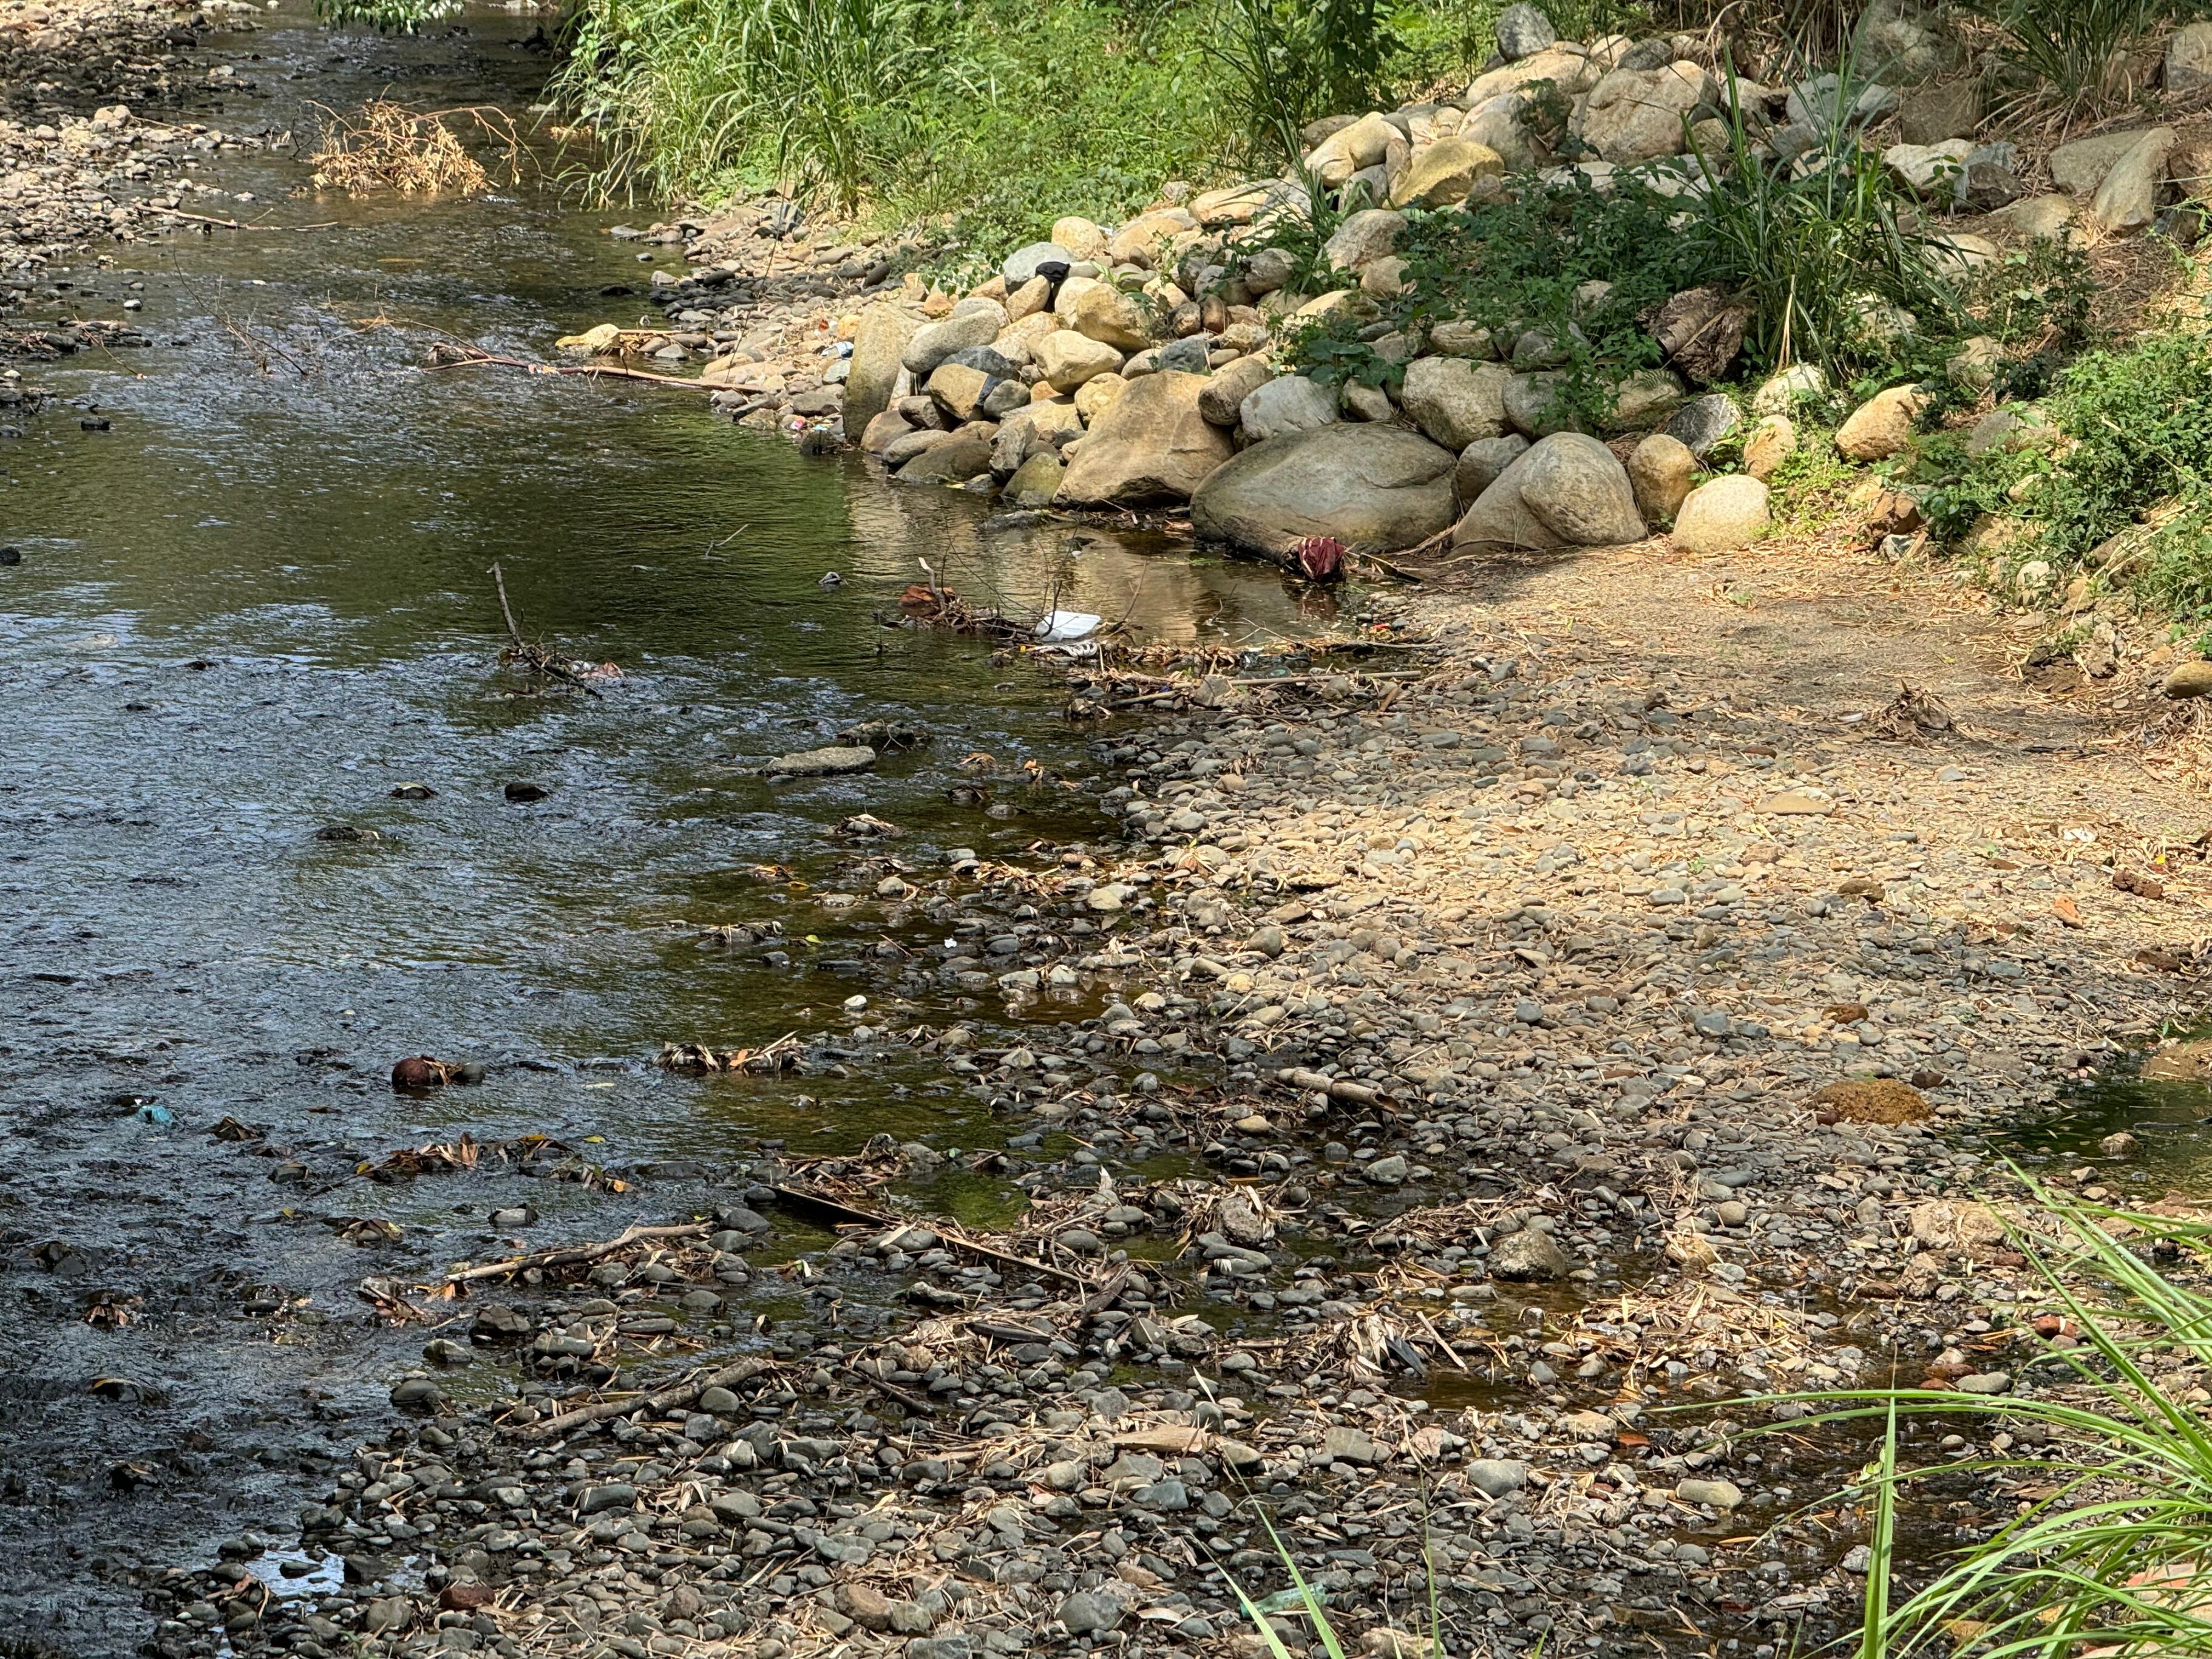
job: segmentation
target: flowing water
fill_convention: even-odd
[[[118,317],[126,299],[156,344],[33,369],[59,402],[0,447],[0,536],[22,559],[0,569],[0,698],[7,735],[0,817],[9,1018],[0,1036],[9,1148],[0,1222],[12,1261],[46,1243],[45,1271],[10,1272],[26,1310],[0,1402],[9,1468],[0,1525],[44,1543],[4,1553],[0,1626],[112,1651],[132,1626],[128,1589],[98,1585],[115,1544],[202,1552],[242,1516],[275,1524],[313,1435],[340,1449],[389,1365],[339,1345],[292,1357],[224,1317],[239,1285],[269,1280],[345,1311],[362,1268],[205,1130],[226,1115],[270,1128],[271,1143],[342,1141],[367,1155],[453,1133],[560,1134],[613,1164],[713,1152],[765,1133],[840,1152],[879,1130],[958,1132],[950,1102],[862,1079],[796,1091],[670,1076],[648,1063],[665,1039],[753,1045],[835,1018],[880,926],[821,901],[850,876],[838,820],[865,810],[910,832],[866,851],[937,875],[952,848],[1013,858],[1032,840],[1098,835],[1079,731],[1060,720],[1056,679],[966,641],[898,627],[896,598],[925,557],[970,593],[1122,615],[1152,637],[1251,641],[1315,628],[1277,578],[1131,537],[1071,547],[1065,528],[996,525],[973,495],[885,488],[859,460],[802,459],[782,438],[734,430],[694,393],[479,368],[422,372],[428,327],[524,356],[621,310],[653,269],[596,214],[538,189],[467,202],[313,198],[292,148],[210,153],[197,172],[227,192],[186,206],[316,230],[180,234],[50,273],[52,314]],[[206,117],[228,132],[306,132],[315,101],[343,110],[386,89],[417,107],[530,101],[546,69],[528,21],[486,14],[422,41],[333,34],[286,10],[247,39],[210,42],[248,84]],[[870,717],[911,721],[933,740],[858,779],[769,785],[744,769]],[[507,666],[495,562],[525,630],[622,678],[551,696]],[[416,1103],[384,1085],[392,1060],[417,1052],[488,1061],[491,1084]],[[786,924],[789,960],[771,965],[698,949],[697,924],[766,918]],[[466,1210],[374,1188],[356,1199],[432,1233],[432,1254],[466,1254]],[[82,1319],[105,1290],[143,1313],[114,1331]],[[126,1379],[118,1401],[87,1390],[100,1374]],[[947,792],[982,776],[988,799]]]

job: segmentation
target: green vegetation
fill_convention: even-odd
[[[2191,1370],[2212,1363],[2212,1300],[2158,1271],[2100,1224],[2119,1216],[2138,1243],[2172,1241],[2202,1261],[2212,1228],[2075,1204],[2037,1189],[2063,1230],[2063,1256],[2031,1249],[2029,1255],[2080,1343],[2037,1361],[2035,1394],[1988,1396],[1928,1389],[1867,1390],[1816,1396],[1830,1419],[1887,1417],[1890,1435],[1869,1486],[1876,1507],[1861,1659],[1915,1652],[1948,1655],[1970,1632],[1973,1651],[1987,1659],[2063,1659],[2109,1645],[2124,1655],[2203,1650],[2212,1629],[2212,1427],[2159,1380],[2177,1361]],[[1900,1602],[1890,1595],[1894,1492],[1917,1480],[2001,1474],[2037,1496]],[[2018,1444],[2002,1455],[1899,1473],[1894,1466],[1897,1418],[1955,1420],[1974,1415],[2002,1419]]]
[[[1389,335],[1425,334],[1442,322],[1465,321],[1488,331],[1507,356],[1522,336],[1533,332],[1548,343],[1547,363],[1561,374],[1558,395],[1565,412],[1582,424],[1604,426],[1620,380],[1659,362],[1659,349],[1638,320],[1647,310],[1699,280],[1697,250],[1669,226],[1680,204],[1632,183],[1602,194],[1580,182],[1528,185],[1516,198],[1414,215],[1399,250],[1406,263],[1403,291],[1372,307],[1341,307],[1312,323],[1288,348],[1295,363],[1325,384],[1352,380],[1383,386],[1402,378],[1403,362],[1379,354],[1375,343]]]
[[[1656,308],[1680,290],[1709,286],[1740,298],[1749,308],[1745,366],[1756,371],[1799,361],[1819,363],[1836,384],[1889,376],[1929,354],[1947,355],[1976,313],[1944,276],[1875,155],[1857,147],[1838,119],[1827,149],[1796,168],[1762,163],[1740,119],[1731,125],[1732,156],[1707,188],[1685,188],[1682,179],[1618,173],[1602,192],[1583,178],[1550,185],[1523,182],[1516,198],[1415,214],[1401,245],[1403,292],[1374,303],[1340,307],[1310,326],[1290,347],[1293,362],[1318,379],[1391,384],[1403,371],[1376,343],[1459,319],[1488,329],[1505,355],[1530,331],[1548,343],[1564,416],[1589,430],[1605,428],[1621,380],[1662,361],[1648,327]],[[1325,222],[1279,228],[1275,236],[1316,288],[1334,285],[1316,261]]]
[[[1751,343],[1755,359],[1771,365],[1801,359],[1820,364],[1837,382],[1894,360],[1902,341],[1883,321],[1899,309],[1911,315],[1921,337],[1945,333],[1956,304],[1951,287],[1931,270],[1927,237],[1910,228],[1904,202],[1873,149],[1861,146],[1848,113],[1857,88],[1847,72],[1836,82],[1833,107],[1822,112],[1826,142],[1793,167],[1763,167],[1753,155],[1740,107],[1733,108],[1724,175],[1705,195],[1704,215],[1690,229],[1704,280],[1740,289],[1754,302]]]
[[[1960,434],[1936,434],[1924,443],[1911,480],[1919,489],[1937,535],[1955,541],[1984,518],[2017,520],[2027,530],[2007,550],[2014,566],[2033,557],[2049,562],[2057,578],[2087,564],[2184,621],[2212,616],[2212,350],[2202,333],[2181,331],[2150,332],[2130,344],[2088,352],[2057,373],[2038,414],[2049,430],[2034,441],[1970,455]]]
[[[1967,0],[1966,9],[1994,25],[2005,37],[2002,55],[2038,88],[2037,96],[2069,115],[2087,113],[2133,89],[2142,70],[2130,59],[2132,51],[2153,27],[2190,9],[2174,0]]]
[[[583,182],[597,198],[713,198],[738,188],[788,187],[822,203],[892,223],[937,220],[964,246],[992,253],[1042,235],[1062,213],[1119,219],[1175,177],[1205,184],[1246,165],[1281,164],[1300,124],[1317,114],[1391,100],[1446,75],[1461,75],[1488,52],[1498,0],[1069,0],[994,9],[971,0],[575,0],[553,95],[599,135]],[[373,5],[414,6],[426,0],[366,0]]]
[[[313,0],[316,15],[325,21],[339,24],[361,25],[386,31],[413,33],[427,24],[459,14],[461,0]]]

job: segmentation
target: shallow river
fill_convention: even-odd
[[[888,854],[934,876],[953,848],[1014,858],[1030,840],[1095,836],[1082,732],[1060,720],[1058,678],[897,623],[896,599],[926,557],[966,592],[1037,610],[1053,595],[1158,637],[1252,641],[1316,629],[1274,577],[1133,538],[1071,549],[1066,530],[995,527],[974,496],[888,489],[857,460],[805,459],[781,438],[734,430],[695,394],[477,368],[423,373],[430,328],[535,358],[561,333],[634,314],[653,266],[605,228],[645,214],[588,213],[541,189],[459,203],[300,197],[309,168],[290,149],[204,156],[194,211],[329,229],[185,234],[63,270],[37,314],[118,317],[129,298],[155,345],[32,369],[60,399],[0,448],[0,536],[22,559],[0,569],[0,684],[8,764],[0,773],[0,892],[9,1017],[0,1041],[9,1157],[0,1177],[0,1237],[74,1250],[53,1273],[20,1273],[23,1328],[0,1399],[14,1534],[45,1540],[0,1564],[0,1631],[52,1632],[94,1653],[128,1642],[132,1594],[100,1583],[107,1551],[204,1553],[240,1516],[282,1520],[302,1389],[333,1422],[377,1395],[379,1363],[284,1356],[217,1317],[240,1284],[270,1279],[337,1296],[361,1266],[267,1218],[283,1200],[205,1133],[223,1115],[372,1154],[454,1133],[562,1134],[614,1164],[712,1151],[762,1133],[838,1152],[882,1129],[947,1132],[946,1103],[856,1083],[846,1097],[682,1079],[649,1065],[664,1040],[746,1045],[831,1023],[876,933],[819,902],[855,854]],[[343,110],[387,88],[415,106],[530,102],[548,61],[521,44],[535,25],[489,14],[422,42],[331,34],[286,11],[249,39],[208,41],[252,86],[206,117],[229,132],[307,131],[313,100]],[[768,786],[743,769],[872,717],[913,722],[933,740],[862,779]],[[550,695],[502,664],[495,562],[526,632],[622,673],[592,695]],[[392,1060],[417,1052],[489,1063],[491,1084],[418,1103],[385,1085]],[[791,961],[769,968],[700,950],[696,923],[782,920]],[[81,1316],[107,1285],[145,1291],[144,1318],[105,1331]],[[838,842],[832,827],[863,810],[910,831],[885,848]],[[118,1403],[86,1394],[88,1374],[126,1376],[143,1396]]]

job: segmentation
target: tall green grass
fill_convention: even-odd
[[[2038,1361],[2035,1395],[1979,1396],[1927,1389],[1851,1391],[1805,1398],[1827,1407],[1824,1420],[1885,1415],[1890,1429],[1875,1488],[1875,1521],[1860,1659],[1971,1647],[1979,1659],[2075,1659],[2106,1649],[2133,1659],[2212,1650],[2212,1425],[2160,1380],[2166,1358],[2212,1366],[2212,1299],[2160,1272],[2099,1224],[2117,1215],[2151,1236],[2178,1237],[2201,1252],[2212,1229],[2087,1206],[2037,1190],[2064,1234],[2063,1255],[2024,1243],[2054,1305],[2076,1327],[2080,1346]],[[1974,1415],[2050,1431],[2057,1442],[2045,1455],[2002,1455],[1937,1466],[1945,1476],[2004,1474],[2047,1495],[2027,1499],[1991,1536],[1929,1568],[1929,1583],[1893,1604],[1888,1574],[1895,1561],[1894,1502],[1923,1474],[1895,1468],[1897,1419]]]
[[[1497,0],[1039,0],[1016,7],[970,0],[574,0],[553,97],[597,142],[578,175],[594,198],[714,198],[738,188],[787,187],[817,204],[885,222],[940,221],[963,246],[997,250],[1041,234],[1062,213],[1117,219],[1177,177],[1199,185],[1290,158],[1299,125],[1318,114],[1383,105],[1437,79],[1462,76],[1490,50]],[[334,4],[422,5],[433,0],[330,0]]]
[[[1755,154],[1730,76],[1729,149],[1724,176],[1711,184],[1688,230],[1706,280],[1738,289],[1756,307],[1749,339],[1754,357],[1777,368],[1795,361],[1814,362],[1838,378],[1881,362],[1896,348],[1869,319],[1886,305],[1903,308],[1919,325],[1941,331],[1956,308],[1955,295],[1930,264],[1929,239],[1913,227],[1912,210],[1887,174],[1876,150],[1862,144],[1850,112],[1861,89],[1847,58],[1827,107],[1816,112],[1821,143],[1792,166],[1764,165]]]

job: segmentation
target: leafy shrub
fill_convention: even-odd
[[[2212,343],[2193,331],[2149,333],[2127,347],[2087,353],[2058,374],[2043,410],[2057,437],[2047,448],[1968,457],[1955,434],[1940,435],[1923,444],[1916,472],[1933,530],[1954,540],[1984,514],[2015,515],[2033,526],[2033,552],[2061,568],[2077,565],[2114,536],[2141,526],[2131,556],[2106,574],[2131,582],[2142,598],[2185,619],[2212,616]]]
[[[1412,215],[1399,246],[1404,290],[1371,311],[1346,306],[1320,319],[1291,344],[1290,356],[1301,370],[1327,382],[1352,380],[1387,386],[1402,378],[1402,364],[1378,356],[1371,342],[1387,332],[1420,337],[1444,321],[1464,321],[1487,330],[1508,358],[1519,337],[1533,331],[1551,343],[1562,415],[1591,428],[1605,424],[1620,380],[1659,362],[1659,348],[1641,325],[1643,313],[1699,280],[1693,246],[1669,229],[1679,204],[1629,179],[1602,195],[1580,177],[1565,184],[1528,181],[1519,198]]]

